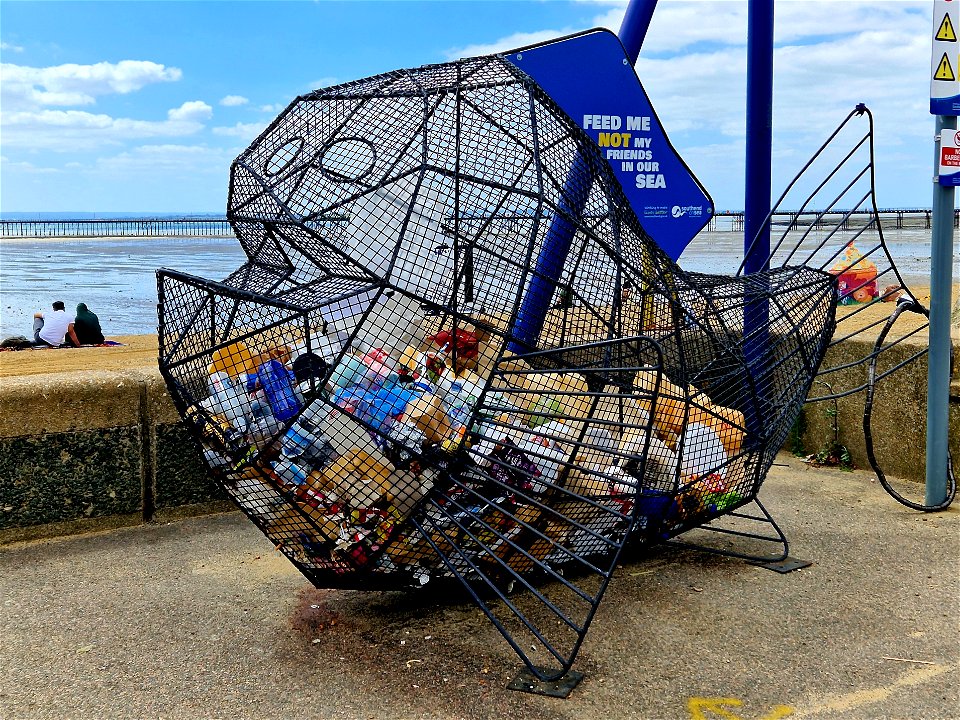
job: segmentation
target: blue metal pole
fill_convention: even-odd
[[[762,227],[770,210],[771,200],[772,115],[773,93],[773,58],[774,0],[749,0],[748,15],[747,85],[746,124],[746,166],[744,227],[745,253]],[[769,250],[769,227],[765,227],[752,253],[746,257],[745,272],[752,273],[767,269]]]
[[[745,273],[749,275],[769,269],[770,234],[766,219],[770,211],[771,201],[774,6],[773,0],[749,0],[748,21],[745,187],[744,222]],[[744,299],[744,347],[745,359],[755,382],[759,382],[764,371],[764,364],[769,345],[769,302],[762,288],[754,288],[760,292],[748,290]],[[744,408],[748,430],[762,436],[762,409],[758,407]],[[765,388],[759,384],[758,394],[762,403]]]
[[[634,65],[637,61],[642,45],[657,4],[657,0],[631,0],[627,7],[618,35],[629,59]]]
[[[925,505],[941,505],[947,498],[947,464],[949,417],[950,353],[950,327],[953,251],[953,223],[955,187],[943,186],[936,182],[933,189],[932,214],[930,309],[927,409]],[[936,132],[938,139],[942,134],[956,132],[957,117],[936,115]],[[940,143],[935,143],[935,172],[938,172]]]
[[[523,354],[532,348],[541,331],[575,233],[574,221],[582,215],[590,191],[592,179],[582,157],[578,152],[568,173],[558,207],[545,236],[542,249],[536,261],[533,275],[516,317],[512,332],[514,339],[508,344],[508,351],[517,354]]]
[[[575,228],[568,218],[576,219],[581,215],[590,192],[591,175],[587,172],[582,158],[578,155],[575,159],[566,179],[558,213],[553,219],[544,239],[543,247],[536,261],[535,272],[519,309],[512,331],[514,339],[507,348],[510,352],[521,354],[533,346],[541,331],[575,233]],[[648,27],[658,0],[630,0],[619,33],[620,38],[632,63],[636,62]]]

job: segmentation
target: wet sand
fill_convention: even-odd
[[[34,312],[49,310],[52,301],[61,300],[66,303],[68,313],[72,313],[77,303],[83,302],[99,317],[104,333],[109,336],[155,333],[157,326],[157,291],[156,270],[160,267],[176,267],[213,279],[224,278],[242,264],[245,255],[235,239],[213,238],[30,238],[0,241],[0,336],[29,335]]]

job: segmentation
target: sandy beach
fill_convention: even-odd
[[[0,377],[35,375],[90,370],[106,370],[111,371],[157,367],[158,339],[156,335],[123,335],[107,337],[110,340],[121,342],[123,346],[11,351],[0,352]]]
[[[157,367],[158,341],[156,334],[108,336],[108,339],[123,343],[123,346],[95,348],[27,350],[0,352],[0,377],[47,374],[89,370],[119,370]],[[848,336],[854,329],[878,324],[866,332],[863,337],[875,338],[883,323],[894,309],[894,304],[876,302],[868,306],[840,307],[839,317],[859,310],[852,319],[840,325],[840,333]],[[926,319],[914,313],[904,313],[895,327],[895,336],[903,335],[923,325]],[[960,340],[960,282],[954,285],[953,299],[956,310],[953,315],[952,334],[955,343]],[[929,287],[914,289],[917,299],[926,306],[930,305]],[[927,334],[923,332],[912,338],[912,342],[927,343]]]

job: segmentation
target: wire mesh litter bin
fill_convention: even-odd
[[[803,403],[833,330],[835,280],[827,271],[793,266],[740,278],[685,273],[645,233],[595,144],[530,78],[499,57],[483,57],[381,75],[308,94],[295,100],[232,165],[228,215],[248,261],[220,282],[169,270],[159,270],[160,366],[177,407],[201,445],[211,473],[244,513],[318,587],[373,589],[416,587],[440,579],[462,582],[536,678],[556,678],[570,670],[624,545],[667,539],[751,502]],[[765,311],[760,338],[744,338],[744,314]],[[546,292],[547,301],[537,313],[528,298]],[[762,342],[763,353],[747,356],[747,342]]]

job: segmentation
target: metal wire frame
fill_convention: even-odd
[[[388,73],[298,97],[240,156],[231,168],[228,214],[248,261],[222,282],[162,269],[158,274],[161,371],[217,482],[309,580],[320,587],[371,589],[415,587],[438,580],[461,583],[533,674],[542,679],[560,677],[572,667],[624,546],[661,542],[752,503],[802,404],[832,335],[837,299],[834,277],[820,269],[790,265],[745,278],[687,274],[667,257],[643,230],[596,145],[529,77],[496,56]],[[513,331],[524,294],[533,283],[554,291],[539,335],[520,339]],[[768,352],[757,358],[745,357],[744,308],[747,298],[761,299],[771,312],[762,332]],[[569,254],[557,271],[537,260],[557,219],[572,232]],[[745,412],[764,421],[748,428]]]
[[[832,265],[842,272],[840,257],[848,243],[859,243],[860,257],[876,264],[876,277],[846,290],[849,296],[872,282],[876,287],[875,301],[891,300],[902,291],[911,299],[911,311],[925,317],[923,308],[905,282],[891,254],[884,235],[876,199],[875,174],[874,117],[868,107],[861,103],[850,112],[791,180],[773,206],[762,228],[771,228],[772,217],[782,212],[794,190],[813,173],[812,169],[818,161],[838,156],[833,166],[795,206],[794,217],[771,246],[768,262],[826,269]],[[829,401],[867,390],[871,383],[888,376],[926,354],[927,348],[919,348],[905,359],[868,379],[866,369],[881,354],[927,330],[929,323],[923,322],[896,335],[852,361],[840,362],[831,360],[829,354],[817,374],[823,377],[859,367],[864,368],[863,383],[851,384],[849,373],[845,373],[839,390],[810,395],[809,402]],[[886,317],[867,323],[860,322],[857,317],[868,310],[870,303],[864,302],[837,317],[837,329],[829,346],[861,339],[872,345],[873,335],[885,325]],[[865,207],[870,212],[869,219],[861,226],[849,231],[848,222]],[[880,289],[880,280],[887,276],[895,288],[889,292]],[[825,232],[812,246],[809,241],[816,228]],[[762,229],[752,241],[745,254],[749,256],[762,234]],[[797,234],[798,220],[806,218],[806,230]],[[822,205],[817,201],[822,192],[832,193]],[[837,385],[836,378],[832,378],[829,388]],[[742,262],[737,274],[745,272]],[[829,225],[823,221],[828,216],[832,219]],[[865,119],[867,127],[859,129]]]

